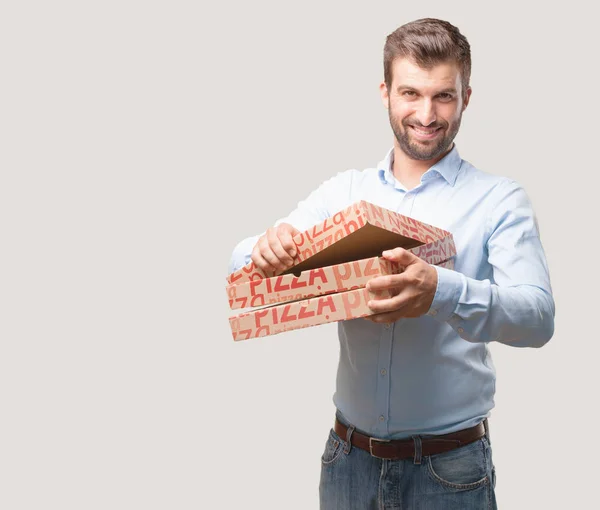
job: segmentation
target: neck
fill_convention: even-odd
[[[431,160],[418,160],[410,158],[399,146],[395,140],[394,147],[394,158],[392,170],[394,177],[410,190],[420,184],[421,177],[425,172],[449,153],[454,146],[454,144],[445,152],[441,155]]]

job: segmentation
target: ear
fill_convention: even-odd
[[[387,87],[385,83],[386,82],[382,82],[379,87],[382,101],[385,108],[388,109],[389,100],[389,96]]]
[[[465,97],[464,96],[462,111],[464,111],[467,107],[469,103],[471,94],[472,93],[472,89],[469,85],[466,90]]]

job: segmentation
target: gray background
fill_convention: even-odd
[[[472,96],[457,142],[461,155],[479,168],[514,178],[525,186],[535,206],[550,267],[557,307],[555,337],[541,351],[492,346],[498,376],[496,406],[491,418],[499,508],[589,508],[595,491],[597,402],[598,333],[595,328],[597,143],[598,125],[595,21],[590,8],[575,0],[558,6],[520,2],[480,6],[454,2],[352,4],[348,2],[225,2],[204,7],[200,2],[123,0],[98,2],[3,2],[0,12],[0,271],[0,509],[85,509],[316,508],[320,458],[333,417],[332,397],[338,353],[334,324],[236,344],[230,338],[224,277],[232,248],[240,239],[264,230],[324,180],[340,170],[375,166],[391,145],[391,131],[378,94],[385,36],[402,23],[430,15],[454,22],[469,39],[473,54]]]

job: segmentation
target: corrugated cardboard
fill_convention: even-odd
[[[364,287],[368,281],[374,277],[381,275],[398,273],[401,268],[381,257],[370,257],[370,258],[302,271],[298,277],[293,274],[286,274],[270,278],[259,279],[239,284],[227,285],[227,292],[231,309],[237,309],[267,305],[294,300],[298,300],[326,294],[345,291]],[[444,238],[407,250],[431,264],[437,264],[453,257],[456,253],[455,245],[451,234]]]
[[[276,334],[287,331],[327,323],[364,317],[374,314],[367,305],[368,301],[376,296],[363,287],[358,289],[321,296],[305,300],[276,305],[240,314],[229,319],[234,341],[238,341],[258,337]],[[451,259],[436,265],[450,269],[454,269],[454,260]]]
[[[292,273],[298,275],[303,271],[370,257],[381,254],[382,251],[400,246],[408,249],[449,236],[449,232],[364,201],[360,201],[339,212],[321,223],[294,237],[294,241],[297,247],[297,253],[292,267],[280,274]],[[252,263],[227,276],[228,284],[237,284],[270,277]]]

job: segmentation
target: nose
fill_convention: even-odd
[[[418,108],[416,112],[416,117],[419,122],[425,127],[436,121],[436,117],[435,110],[433,102],[429,99],[425,98],[421,103]]]

